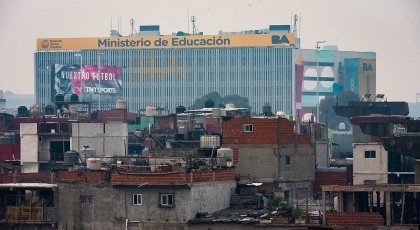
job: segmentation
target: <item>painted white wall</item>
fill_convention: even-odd
[[[39,148],[38,144],[37,123],[21,123],[20,126],[21,149],[21,157],[22,173],[29,173],[38,172],[38,156]]]
[[[387,178],[388,165],[387,167],[388,160],[388,156],[387,152],[384,148],[381,143],[353,143],[353,184],[364,184],[364,180],[375,180],[377,184],[387,183]],[[376,158],[365,158],[365,151],[376,151]]]
[[[126,147],[128,140],[128,128],[127,123],[115,122],[111,122],[109,123],[73,123],[72,126],[71,149],[76,151],[80,151],[86,145],[96,150],[96,155],[119,156],[124,156],[126,151]]]

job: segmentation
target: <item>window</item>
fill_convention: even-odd
[[[253,125],[251,124],[244,124],[244,132],[253,132]]]
[[[160,207],[173,207],[174,205],[174,194],[160,194]]]
[[[376,185],[376,180],[364,180],[364,185]]]
[[[142,194],[133,194],[133,205],[142,205]]]
[[[93,196],[94,195],[80,195],[79,202],[80,200],[80,204],[89,205],[94,203]]]
[[[285,163],[286,165],[290,165],[290,160],[291,160],[290,156],[285,156]]]
[[[365,158],[376,158],[376,151],[365,151]]]

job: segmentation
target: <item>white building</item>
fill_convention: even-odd
[[[388,152],[386,151],[381,143],[353,143],[353,185],[368,184],[384,184],[388,183]]]

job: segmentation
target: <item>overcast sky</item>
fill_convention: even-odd
[[[132,1],[90,0],[38,0],[34,1],[14,0],[0,0],[0,66],[1,70],[0,81],[0,89],[9,90],[18,94],[34,94],[34,54],[37,38],[90,37],[108,37],[112,19],[115,30],[120,18],[122,35],[128,35],[130,28],[129,19],[134,18],[137,31],[140,24],[159,24],[162,34],[170,34],[181,30],[188,31],[188,16],[195,15],[197,28],[205,34],[216,34],[220,31],[236,31],[267,28],[271,24],[290,24],[292,12],[301,16],[301,28],[302,48],[314,48],[316,41],[325,40],[327,45],[337,45],[340,50],[351,51],[372,51],[377,53],[377,93],[384,93],[389,100],[403,100],[411,102],[416,101],[416,93],[420,93],[420,0],[395,1],[375,0],[350,0],[346,1],[334,0],[216,0],[205,0]]]

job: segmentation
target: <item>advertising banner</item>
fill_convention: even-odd
[[[91,50],[136,49],[149,49],[172,48],[209,48],[232,47],[248,47],[253,46],[257,47],[266,46],[288,46],[296,43],[296,38],[293,33],[285,33],[283,34],[235,34],[213,35],[189,36],[161,36],[127,37],[116,37],[76,38],[43,38],[37,39],[37,50],[41,51],[56,50],[82,50],[87,49]]]
[[[62,94],[66,97],[67,95],[76,94],[85,101],[94,102],[99,101],[99,95],[103,101],[119,99],[122,93],[122,67],[112,66],[106,66],[86,65],[80,67],[80,65],[64,64],[55,64],[54,68],[55,78],[54,90],[55,94]]]

